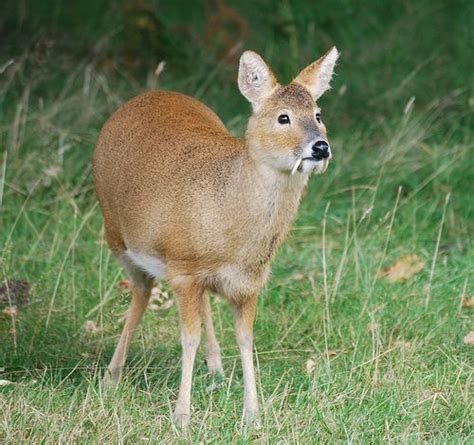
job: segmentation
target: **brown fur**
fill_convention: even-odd
[[[299,177],[289,181],[286,173],[267,181],[269,190],[267,203],[255,196],[255,181],[259,182],[259,167],[249,155],[243,140],[231,136],[217,116],[202,104],[181,94],[165,92],[151,92],[135,98],[119,110],[105,126],[100,136],[94,160],[94,172],[98,197],[104,213],[107,241],[116,255],[120,255],[125,248],[160,255],[166,259],[170,280],[175,275],[199,276],[213,289],[230,298],[239,298],[257,291],[263,283],[269,261],[287,232],[296,212],[300,194],[305,184]],[[251,278],[255,285],[247,292],[226,294],[221,283],[216,283],[214,273],[221,265],[236,264],[251,272]],[[297,134],[279,144],[295,146]],[[264,233],[254,231],[257,226],[265,229]],[[182,136],[176,139],[177,126]]]
[[[208,360],[214,370],[222,370],[219,350],[213,329],[207,291],[217,292],[234,304],[238,339],[244,371],[246,417],[256,416],[257,399],[252,361],[252,332],[258,291],[268,278],[271,260],[287,233],[294,218],[311,169],[295,175],[290,174],[294,163],[315,139],[326,138],[325,126],[315,121],[314,94],[300,82],[279,86],[273,74],[258,55],[248,52],[242,55],[238,86],[255,108],[244,139],[232,137],[216,114],[197,100],[175,92],[149,92],[132,99],[112,116],[101,131],[95,152],[93,169],[97,195],[103,212],[106,235],[109,246],[129,272],[134,286],[134,295],[129,320],[109,369],[114,383],[118,381],[130,339],[146,303],[138,304],[137,299],[148,301],[152,278],[129,255],[138,254],[139,260],[157,268],[162,263],[166,268],[165,275],[175,290],[181,319],[183,352],[183,375],[176,411],[177,420],[185,426],[189,418],[192,367],[199,339],[202,318],[206,329]],[[282,112],[291,117],[291,125],[281,126],[276,120]],[[329,84],[318,87],[327,90]],[[304,82],[311,82],[305,74]]]

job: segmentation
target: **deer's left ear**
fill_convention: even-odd
[[[339,55],[339,53],[336,47],[332,47],[325,55],[301,71],[299,75],[293,80],[293,82],[301,85],[308,89],[315,101],[327,91],[330,87],[330,82],[332,78],[335,65]]]

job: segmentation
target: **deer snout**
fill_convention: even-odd
[[[331,152],[329,144],[324,140],[320,139],[315,142],[312,146],[312,156],[315,160],[320,161],[324,159],[330,158],[331,154]]]

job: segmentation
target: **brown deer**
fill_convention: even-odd
[[[289,85],[280,86],[270,69],[259,55],[251,51],[244,52],[240,59],[238,86],[253,108],[244,139],[233,137],[215,113],[199,101],[179,93],[161,91],[144,93],[123,105],[107,122],[100,133],[94,157],[94,174],[96,191],[103,214],[106,238],[111,250],[128,273],[132,284],[132,299],[123,331],[104,380],[113,387],[119,382],[130,342],[148,303],[154,279],[167,279],[175,293],[180,317],[182,351],[182,376],[174,418],[181,427],[189,425],[192,373],[203,321],[206,335],[206,360],[210,372],[223,374],[220,350],[213,328],[208,292],[214,292],[229,300],[234,309],[237,341],[240,349],[244,382],[244,419],[248,422],[258,418],[258,401],[252,353],[253,332],[258,292],[269,276],[271,260],[294,219],[310,173],[323,173],[327,168],[331,153],[320,111],[315,101],[328,89],[338,55],[337,48],[332,48],[328,53],[302,71]]]

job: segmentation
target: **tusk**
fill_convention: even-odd
[[[291,172],[291,175],[294,175],[295,171],[296,172],[300,165],[302,161],[302,159],[300,158],[298,158],[294,165],[294,166]]]

